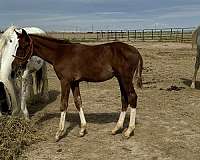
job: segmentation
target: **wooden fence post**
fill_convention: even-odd
[[[121,29],[121,37],[123,40],[123,31]]]
[[[144,42],[145,37],[144,39],[144,29],[142,32],[142,39]]]
[[[107,39],[109,42],[109,29],[107,32]]]
[[[178,30],[177,28],[176,35],[176,42],[178,42]]]
[[[182,29],[181,34],[181,42],[183,42],[184,35],[183,35],[184,33],[184,29]]]
[[[160,41],[162,41],[162,28],[160,31]]]
[[[130,41],[129,34],[129,30],[127,31],[128,37],[128,41]]]
[[[101,36],[103,40],[103,31],[101,29]]]
[[[170,36],[170,40],[172,40],[173,29],[171,27]]]
[[[135,41],[137,37],[136,34],[137,34],[136,31],[136,29],[134,33],[135,33],[134,36]]]
[[[98,34],[100,33],[98,31],[96,32],[97,36],[97,42],[99,39]]]
[[[153,30],[152,28],[152,41],[153,39],[153,35],[154,37],[153,33],[154,35]]]

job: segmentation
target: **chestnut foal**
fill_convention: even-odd
[[[61,114],[59,128],[56,134],[56,138],[57,142],[65,133],[65,119],[68,106],[68,100],[71,87],[76,108],[79,112],[81,123],[80,136],[84,136],[86,132],[86,122],[83,110],[79,86],[79,82],[83,81],[92,82],[100,82],[108,80],[114,77],[118,78],[121,94],[122,110],[120,114],[119,119],[115,127],[112,131],[112,134],[116,134],[118,130],[122,129],[128,105],[131,107],[130,116],[130,120],[128,128],[124,133],[124,137],[129,138],[135,127],[135,123],[137,100],[137,96],[132,82],[134,76],[137,77],[137,83],[140,88],[142,85],[142,79],[141,77],[143,65],[142,57],[137,49],[127,44],[119,42],[115,42],[91,46],[80,44],[66,43],[65,41],[39,35],[28,35],[25,30],[22,29],[22,33],[17,33],[19,40],[19,46],[14,60],[12,63],[12,69],[15,71],[20,65],[26,65],[27,61],[34,55],[39,57],[52,64],[61,84],[61,108],[60,106]]]

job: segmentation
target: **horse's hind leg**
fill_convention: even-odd
[[[116,125],[112,131],[112,134],[115,135],[119,130],[123,129],[124,120],[125,120],[126,113],[128,106],[128,98],[127,94],[125,90],[125,87],[121,78],[118,77],[118,81],[120,86],[121,96],[122,110],[119,117],[118,121]]]
[[[81,96],[80,94],[79,83],[77,82],[72,82],[71,87],[74,99],[74,102],[76,107],[79,112],[80,119],[81,123],[81,129],[79,133],[79,134],[81,137],[85,135],[86,131],[86,122],[82,106]]]
[[[130,104],[131,109],[130,114],[130,119],[128,129],[125,130],[123,134],[123,135],[125,138],[129,138],[132,132],[134,131],[135,127],[136,112],[137,100],[137,95],[135,91],[133,86],[132,81],[133,78],[131,73],[129,74],[126,75],[128,76],[121,77],[120,85],[120,89],[122,94],[122,114],[124,110],[125,113],[127,109],[129,104]],[[124,122],[125,114],[121,121],[122,122]],[[120,122],[120,117],[119,120],[118,122]],[[121,125],[120,127],[122,127]],[[121,115],[120,116],[121,118]]]
[[[130,90],[128,98],[128,103],[129,103],[131,108],[130,113],[130,119],[128,129],[123,133],[125,134],[123,134],[125,138],[129,138],[132,132],[134,131],[135,127],[136,112],[137,100],[137,95],[134,89],[132,82],[130,84]]]
[[[41,89],[42,96],[46,102],[49,100],[48,85],[47,69],[47,66],[45,62],[44,63],[42,67],[42,73],[43,71],[42,79],[43,83],[42,84],[42,91]]]
[[[195,86],[196,78],[200,63],[200,49],[197,45],[197,53],[196,58],[195,69],[194,74],[192,80],[191,88],[195,88]]]

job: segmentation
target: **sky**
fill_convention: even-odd
[[[108,30],[119,30],[136,29],[182,27],[194,27],[200,25],[200,0],[0,0],[0,29],[4,29],[12,25],[21,26],[19,27],[32,26],[39,27],[47,31],[85,31]]]

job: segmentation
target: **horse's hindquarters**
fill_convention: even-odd
[[[0,111],[5,113],[9,113],[11,108],[10,107],[9,103],[10,104],[9,100],[11,98],[7,96],[9,96],[6,92],[5,87],[3,83],[4,82],[0,82]]]

